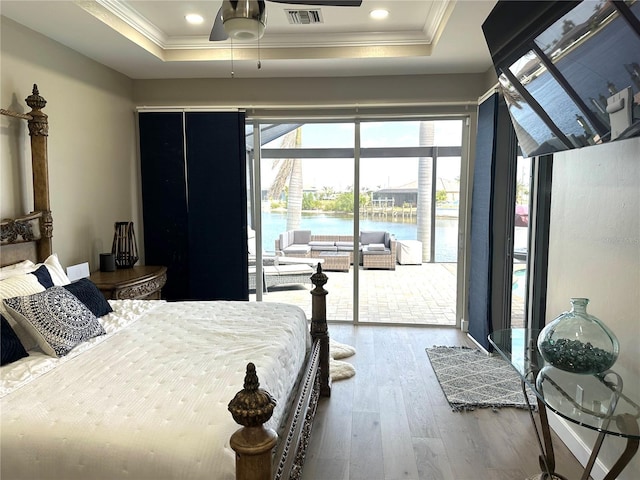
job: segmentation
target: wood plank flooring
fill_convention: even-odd
[[[357,353],[348,359],[356,368],[355,378],[334,382],[331,399],[321,399],[302,477],[303,480],[397,480],[401,479],[442,480],[523,480],[540,471],[538,465],[538,447],[528,413],[523,410],[509,408],[497,410],[483,409],[462,413],[452,412],[444,396],[424,349],[436,345],[473,345],[463,333],[454,328],[389,327],[376,325],[360,326],[329,324],[330,334],[335,340],[355,346]],[[580,479],[581,465],[555,436],[554,442],[558,472],[570,479]]]

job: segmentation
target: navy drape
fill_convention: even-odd
[[[495,145],[497,122],[498,94],[495,93],[481,104],[478,111],[478,127],[473,182],[471,217],[471,243],[469,297],[468,311],[469,315],[469,334],[484,348],[489,349],[489,343],[487,338],[491,330],[492,256],[492,234],[493,216],[492,201],[493,197],[494,161]]]
[[[169,300],[248,300],[246,213],[247,206],[244,114],[237,112],[196,112],[182,113],[146,112],[139,114],[145,254],[146,264],[167,265],[167,284],[163,290],[163,297]]]

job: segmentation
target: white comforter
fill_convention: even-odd
[[[33,351],[30,356],[1,369],[0,402],[1,432],[1,479],[179,479],[233,479],[236,459],[229,445],[229,437],[238,428],[227,409],[228,403],[242,386],[246,365],[250,361],[255,363],[261,385],[279,401],[269,426],[277,425],[310,343],[305,313],[297,307],[283,304],[239,302],[175,302],[127,300],[111,302],[115,312],[101,318],[107,334],[78,346],[66,357],[55,359]]]

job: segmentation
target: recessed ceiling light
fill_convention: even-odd
[[[386,18],[389,14],[390,13],[386,10],[382,9],[377,9],[370,12],[370,17],[374,19],[382,19]]]
[[[202,16],[198,14],[187,14],[185,17],[188,23],[193,24],[199,24],[203,23],[204,20]]]

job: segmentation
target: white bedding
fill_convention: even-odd
[[[108,335],[93,339],[75,348],[65,357],[57,359],[32,350],[28,357],[0,369],[1,464],[0,477],[4,479],[164,479],[234,479],[235,457],[229,446],[229,437],[238,428],[227,409],[228,403],[242,386],[246,365],[249,361],[255,363],[261,385],[279,401],[269,425],[274,429],[283,414],[284,405],[303,363],[310,341],[305,314],[299,307],[284,304],[245,302],[176,302],[127,300],[110,302],[115,312],[100,318]]]

